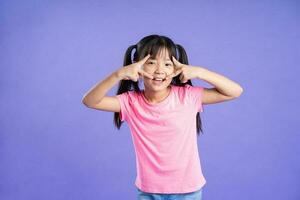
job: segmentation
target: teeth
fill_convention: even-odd
[[[162,81],[164,79],[160,79],[154,78],[154,80]]]

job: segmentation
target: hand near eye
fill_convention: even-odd
[[[183,64],[176,60],[177,59],[173,56],[172,55],[172,60],[174,64],[174,72],[166,77],[167,79],[172,78],[180,74],[179,78],[182,83],[186,83],[189,79],[197,78],[197,72],[198,68],[196,67],[184,64]]]
[[[137,82],[139,78],[144,77],[144,76],[148,78],[153,79],[153,76],[145,71],[144,71],[142,67],[143,67],[144,63],[147,61],[150,56],[150,54],[144,57],[144,58],[137,62],[135,62],[129,65],[125,66],[118,70],[118,76],[123,80],[131,80]]]

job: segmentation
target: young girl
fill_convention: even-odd
[[[197,143],[197,137],[202,130],[200,115],[203,110],[203,105],[217,103],[233,99],[239,97],[243,90],[240,85],[225,77],[202,67],[188,65],[188,60],[186,52],[182,46],[174,43],[171,39],[165,36],[151,35],[142,38],[137,44],[129,46],[125,54],[124,66],[118,69],[105,79],[90,89],[81,101],[90,108],[114,112],[114,122],[119,130],[122,122],[126,121],[130,127],[136,156],[137,176],[135,182],[138,194],[138,199],[162,199],[162,197],[172,197],[172,199],[195,199],[200,200],[202,196],[202,189],[206,182],[202,172]],[[191,80],[195,78],[201,79],[215,86],[211,88],[205,88],[201,86],[193,86]],[[116,96],[104,96],[118,81],[119,85]],[[144,89],[139,88],[139,79],[143,79]],[[132,50],[135,51],[132,59]]]

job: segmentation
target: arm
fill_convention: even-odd
[[[120,112],[120,103],[117,96],[109,97],[110,96],[105,96],[108,90],[109,90],[118,82],[123,79],[128,80],[138,81],[138,79],[142,77],[146,77],[151,79],[154,77],[142,69],[143,64],[145,63],[150,56],[149,54],[139,61],[122,67],[114,72],[109,76],[102,81],[97,84],[88,91],[84,96],[81,102],[88,107],[107,111],[116,112]]]
[[[201,79],[215,86],[214,88],[204,88],[203,93],[203,98],[202,100],[203,104],[207,104],[218,103],[224,101],[230,100],[238,97],[242,94],[243,90],[243,88],[237,83],[222,75],[209,70],[202,67],[196,67],[197,71],[197,78]]]
[[[121,78],[118,73],[118,71],[115,71],[110,75],[103,80],[98,83],[89,90],[84,96],[82,100],[83,104],[90,108],[98,109],[108,111],[116,112],[120,112],[120,106],[118,100],[115,96],[113,97],[105,96],[108,91],[117,83],[121,80]]]

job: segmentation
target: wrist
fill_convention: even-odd
[[[122,76],[121,69],[119,69],[115,71],[112,75],[119,80],[122,80],[123,77]]]
[[[197,78],[199,79],[203,79],[204,78],[207,71],[205,68],[200,67],[196,67]]]

